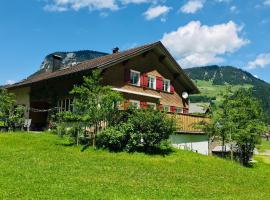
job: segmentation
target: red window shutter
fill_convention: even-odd
[[[170,106],[170,112],[175,113],[176,111],[176,107],[174,106]]]
[[[125,69],[124,79],[125,83],[130,83],[131,82],[130,79],[130,70],[129,69]]]
[[[184,114],[189,114],[189,109],[188,108],[184,108],[183,111]]]
[[[163,81],[162,77],[156,77],[156,89],[160,91],[164,90],[163,89]]]
[[[148,87],[148,75],[146,74],[144,74],[144,86],[147,87]]]
[[[170,93],[174,94],[175,90],[173,85],[171,83],[170,88]]]
[[[140,77],[141,87],[147,87],[148,85],[148,78],[147,74],[142,74]]]

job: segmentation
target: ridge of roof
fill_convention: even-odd
[[[110,63],[116,62],[116,61],[141,52],[145,50],[147,50],[161,43],[160,41],[152,43],[151,43],[123,51],[121,52],[110,54],[93,59],[85,61],[82,62],[72,67],[69,67],[52,72],[44,72],[38,75],[31,77],[30,77],[12,85],[9,85],[5,87],[7,88],[14,88],[27,85],[33,83],[53,78],[59,77],[70,74],[78,72],[92,69],[97,68]]]

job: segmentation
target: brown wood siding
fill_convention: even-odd
[[[168,116],[174,118],[176,122],[176,128],[178,132],[189,133],[203,133],[203,130],[197,126],[202,123],[206,123],[210,121],[209,120],[208,118],[192,115],[178,114],[168,114]]]
[[[181,97],[182,92],[186,90],[183,87],[174,81],[173,74],[169,71],[167,67],[162,64],[159,60],[158,56],[151,52],[150,52],[145,56],[141,55],[133,58],[126,63],[121,63],[109,68],[104,72],[103,77],[103,83],[106,85],[110,85],[113,87],[119,88],[136,92],[159,96],[161,97],[160,102],[162,105],[166,105],[180,107],[188,107],[188,105]],[[142,73],[146,73],[149,75],[158,76],[167,79],[171,80],[171,85],[172,83],[175,89],[175,94],[163,92],[147,88],[140,87],[136,86],[126,83],[124,79],[125,75],[125,70],[132,70],[130,69],[138,71],[142,74]],[[141,96],[137,97],[132,96],[136,99],[133,100],[138,100],[146,102],[150,102],[148,97]],[[151,98],[151,102],[156,103],[157,99]],[[131,97],[132,95],[125,94],[124,97],[127,98]]]

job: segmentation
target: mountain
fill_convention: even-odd
[[[84,61],[93,59],[99,57],[104,56],[109,54],[106,53],[89,50],[83,50],[81,51],[61,52],[55,52],[50,54],[46,56],[40,67],[40,68],[37,72],[30,76],[30,77],[47,71],[52,70],[53,66],[53,56],[56,55],[61,57],[61,62],[60,69],[68,67],[73,66]]]
[[[194,68],[184,69],[191,79],[193,79],[199,88],[202,94],[192,96],[190,101],[197,102],[206,102],[211,100],[215,100],[220,101],[222,95],[225,91],[228,85],[232,86],[233,90],[235,90],[241,87],[249,88],[253,88],[253,92],[256,97],[261,101],[269,122],[270,122],[270,84],[253,76],[253,75],[243,70],[230,66],[214,66],[198,67]]]

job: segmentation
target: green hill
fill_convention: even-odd
[[[251,88],[252,86],[254,95],[261,101],[267,117],[270,123],[270,84],[253,76],[253,75],[247,72],[240,69],[229,66],[221,66],[223,67],[215,66],[207,66],[205,67],[201,67],[185,69],[185,71],[195,82],[198,86],[201,91],[201,95],[196,95],[191,97],[191,101],[196,102],[208,102],[211,100],[221,100],[221,97],[224,93],[228,85],[232,86],[232,89],[235,90],[241,87]]]
[[[81,147],[77,147],[69,146],[67,140],[51,134],[42,134],[18,133],[16,134],[0,134],[0,199],[114,199],[210,199],[250,199],[255,200],[270,199],[270,193],[269,189],[270,181],[270,165],[259,162],[254,168],[245,168],[236,163],[213,157],[203,156],[195,153],[184,151],[178,151],[168,156],[153,156],[136,153],[132,154],[124,153],[110,153],[106,151],[95,151],[91,149],[81,152]]]

